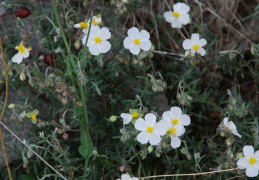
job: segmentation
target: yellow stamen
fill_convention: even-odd
[[[249,163],[252,165],[256,163],[256,159],[253,157],[252,156],[249,160]]]
[[[173,128],[168,129],[168,132],[172,135],[176,133],[176,128],[171,127]]]
[[[200,49],[199,45],[193,45],[193,49],[196,51]]]
[[[177,120],[179,119],[172,119],[172,124],[177,125],[179,121]]]
[[[148,127],[147,128],[147,133],[152,133],[153,132],[153,128],[150,126]]]
[[[134,42],[136,45],[140,44],[140,40],[138,38],[134,40]]]
[[[180,16],[179,12],[173,12],[173,16],[176,18],[178,18]]]
[[[93,23],[94,25],[98,25],[98,24],[95,19],[93,19]]]
[[[32,120],[35,120],[36,119],[36,115],[34,114],[31,116]]]
[[[139,113],[135,112],[134,112],[132,116],[132,118],[137,118],[139,115]]]
[[[25,53],[25,49],[26,50],[22,42],[19,46],[18,44],[18,49],[17,47],[18,51],[22,54]]]
[[[96,43],[101,43],[102,39],[99,37],[97,37],[94,39]]]
[[[80,23],[80,28],[83,28],[88,29],[88,24],[83,22]]]

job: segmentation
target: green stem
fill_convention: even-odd
[[[85,135],[84,140],[86,145],[89,146],[90,142],[88,142],[90,138],[91,141],[89,130],[88,115],[87,110],[85,96],[84,92],[83,87],[79,79],[80,78],[78,74],[77,73],[78,85],[80,90],[80,94],[82,99],[84,116],[84,120],[83,125],[84,123],[84,129],[86,133],[84,133]],[[75,61],[72,55],[71,56],[71,51],[66,38],[60,22],[60,21],[55,4],[54,5],[54,0],[51,0],[52,7],[54,11],[55,16],[62,36],[68,53],[70,57],[71,61],[74,67],[76,65]],[[72,78],[72,73],[70,69],[70,64],[67,58],[65,60],[68,70],[70,73],[70,74]],[[88,168],[89,157],[86,157],[85,160],[85,168]],[[86,179],[86,170],[84,174],[84,179]]]

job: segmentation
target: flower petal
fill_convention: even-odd
[[[100,50],[98,46],[98,44],[93,44],[93,45],[89,47],[89,50],[92,55],[99,55],[100,54]]]
[[[250,164],[247,158],[243,157],[238,160],[237,165],[239,169],[243,169],[247,168]]]
[[[125,48],[128,49],[132,48],[134,45],[134,43],[132,39],[128,37],[126,37],[123,42]]]
[[[254,177],[258,175],[258,169],[254,166],[249,166],[246,170],[246,175],[249,177]]]
[[[198,44],[199,44],[199,34],[197,33],[193,33],[191,36],[191,40],[193,45]]]
[[[226,116],[223,120],[224,126],[227,126],[228,120],[228,118]]]
[[[185,126],[189,125],[190,123],[190,117],[188,115],[184,114],[182,114],[179,119],[180,123],[181,124]]]
[[[132,115],[128,113],[123,113],[120,115],[123,119],[123,124],[128,124],[132,119]]]
[[[185,129],[184,126],[183,126],[179,124],[175,126],[173,126],[176,130],[176,131],[175,135],[178,136],[180,136],[184,134],[185,133]]]
[[[173,11],[175,12],[179,12],[180,8],[182,3],[177,3],[173,5]]]
[[[182,45],[185,50],[188,50],[192,48],[192,43],[190,39],[187,39],[183,41],[183,45]]]
[[[251,157],[254,155],[254,150],[253,146],[247,145],[248,146],[244,146],[243,149],[244,156],[249,159]]]
[[[135,123],[134,126],[137,130],[142,131],[148,130],[147,129],[148,125],[144,119],[142,118],[138,118]]]
[[[258,160],[259,163],[259,150],[255,152],[254,157],[255,158]]]
[[[205,49],[203,48],[201,48],[196,52],[202,56],[204,56],[206,53]]]
[[[73,27],[76,28],[80,28],[80,23],[76,23],[78,24],[74,24]]]
[[[100,29],[100,37],[102,40],[106,40],[110,38],[111,38],[111,34],[108,28],[104,27]]]
[[[99,48],[101,53],[105,53],[109,51],[111,49],[111,45],[109,41],[103,40],[105,41],[103,41],[99,44]]]
[[[155,131],[160,135],[162,136],[166,134],[167,130],[167,126],[165,122],[162,120],[163,121],[159,121],[159,122],[155,124],[154,128],[154,132]]]
[[[149,113],[144,116],[146,117],[144,117],[147,124],[149,126],[153,127],[156,123],[156,116],[154,114],[150,113]]]
[[[176,148],[180,147],[181,145],[181,140],[176,136],[172,135],[170,136],[171,138],[171,147],[175,149]]]
[[[182,13],[188,13],[190,11],[190,7],[184,3],[180,3],[180,5],[179,12]]]
[[[138,134],[137,139],[141,144],[147,144],[149,139],[150,133],[145,132],[147,131],[142,131],[142,132]]]
[[[139,36],[139,30],[135,27],[133,27],[129,29],[127,33],[130,38],[133,39],[140,37]]]
[[[24,50],[26,51],[22,54],[23,58],[28,58],[29,56],[29,51],[28,50]]]
[[[173,12],[172,11],[168,11],[164,13],[165,20],[169,23],[170,23],[176,18],[173,16]]]
[[[14,55],[13,59],[12,57],[12,62],[19,64],[22,62],[23,58],[23,57],[20,53],[16,53],[18,54]]]
[[[161,142],[161,138],[158,134],[154,133],[151,133],[149,137],[149,143],[152,145],[157,145]]]
[[[201,47],[206,45],[207,44],[207,40],[203,38],[199,40],[199,44],[197,44]]]
[[[171,26],[174,28],[181,28],[182,26],[183,25],[179,22],[178,18],[176,18],[171,22]]]
[[[142,50],[147,51],[151,48],[151,42],[152,41],[148,40],[143,42],[141,42],[141,40],[139,45]]]
[[[130,175],[126,174],[122,174],[124,175],[121,175],[121,179],[123,180],[127,180],[131,178]]]
[[[130,52],[135,55],[138,55],[140,52],[140,47],[136,45],[134,45],[134,46],[130,48]]]
[[[149,40],[150,38],[150,34],[145,30],[141,30],[139,35],[140,41],[143,40]]]
[[[175,106],[171,108],[170,111],[174,119],[175,118],[180,118],[180,117],[182,113],[182,111],[179,107]]]
[[[178,17],[180,18],[178,18],[180,23],[184,25],[188,24],[189,22],[190,24],[190,19],[189,14],[183,14]]]

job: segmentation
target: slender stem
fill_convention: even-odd
[[[83,125],[84,123],[84,128],[86,133],[84,133],[85,135],[84,140],[86,145],[89,146],[90,142],[89,141],[90,137],[89,130],[88,116],[87,112],[86,101],[84,92],[83,87],[79,79],[80,78],[78,74],[77,73],[78,85],[80,90],[80,94],[82,99],[83,106],[84,118]],[[62,28],[60,21],[55,4],[54,5],[54,0],[51,0],[52,5],[56,19],[58,23],[59,28],[61,33],[66,47],[72,63],[74,67],[76,65],[75,61],[72,55],[71,56],[71,51],[66,39],[65,35]],[[88,156],[85,160],[85,167],[88,168],[89,157]],[[65,59],[66,63],[68,67],[67,67],[70,73],[72,73],[70,70],[70,65],[67,59]],[[84,179],[85,179],[86,173],[85,171],[84,175]],[[72,78],[72,75],[71,76]]]

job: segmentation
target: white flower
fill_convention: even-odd
[[[142,131],[138,134],[137,139],[141,144],[147,144],[148,142],[152,145],[157,145],[160,143],[161,139],[160,135],[165,135],[167,130],[165,125],[164,122],[160,121],[161,122],[156,123],[156,117],[154,114],[150,113],[149,113],[145,115],[145,120],[142,118],[138,118],[135,123],[134,125],[137,130]]]
[[[174,106],[176,107],[172,107],[169,111],[164,112],[162,116],[162,120],[167,121],[167,122],[172,124],[173,127],[178,125],[183,127],[189,125],[190,123],[190,117],[188,115],[184,114],[182,114],[182,110],[178,107]]]
[[[191,56],[194,56],[196,52],[202,56],[203,56],[207,53],[206,52],[204,48],[201,48],[207,44],[207,42],[204,38],[200,39],[199,36],[199,34],[195,33],[191,35],[191,39],[187,39],[183,41],[183,48],[186,50],[191,50]]]
[[[177,148],[181,146],[181,139],[180,141],[179,136],[183,135],[185,132],[185,127],[178,123],[177,125],[173,125],[171,121],[166,120],[162,120],[166,125],[167,132],[169,133],[171,140],[171,147],[173,148]]]
[[[16,63],[20,64],[24,58],[30,57],[29,56],[29,52],[32,48],[31,47],[25,48],[24,44],[23,46],[23,40],[20,45],[16,46],[15,49],[17,49],[19,52],[15,55],[14,56],[12,59],[13,62]]]
[[[244,146],[243,148],[243,152],[245,157],[240,158],[237,163],[238,168],[242,169],[246,169],[246,175],[249,177],[254,177],[258,175],[259,167],[259,151],[256,151],[254,154],[254,150],[253,146]]]
[[[241,138],[242,136],[238,133],[235,125],[232,121],[228,122],[228,118],[225,117],[223,121],[224,126],[230,129],[231,132],[235,135]]]
[[[88,23],[82,22],[76,24],[75,23],[73,27],[76,28],[80,28],[84,29],[82,30],[84,34],[87,34],[90,27],[90,23],[91,19],[90,19],[86,22]],[[92,30],[101,23],[101,17],[99,17],[93,16],[92,19],[91,30]]]
[[[131,179],[130,175],[126,174],[122,174],[124,175],[121,175],[121,180],[139,180],[139,178],[133,177]]]
[[[148,51],[151,47],[150,34],[145,30],[141,30],[139,33],[139,30],[135,27],[133,27],[129,29],[127,33],[128,35],[129,36],[125,38],[123,42],[125,48],[128,49],[129,49],[132,54],[137,55],[140,53],[140,49],[145,50],[143,51]]]
[[[171,26],[174,28],[181,28],[183,24],[184,25],[188,24],[190,22],[190,18],[188,13],[190,9],[185,3],[178,3],[173,5],[173,11],[175,12],[169,11],[165,12],[164,14],[165,20],[169,23],[171,23]]]
[[[120,115],[123,119],[123,124],[129,124],[127,123],[131,122],[132,119],[135,118],[139,117],[139,113],[135,111],[134,112],[133,114],[125,113],[123,113]]]
[[[98,55],[101,53],[105,53],[109,51],[111,47],[111,45],[109,41],[106,40],[111,37],[111,33],[110,33],[108,28],[104,27],[101,28],[101,29],[97,26],[94,28],[95,29],[90,31],[89,38],[87,43],[87,47],[89,47],[89,50],[92,55]],[[82,38],[82,42],[84,45],[87,39],[87,35],[86,35]]]

